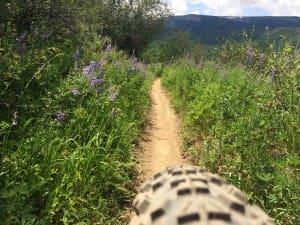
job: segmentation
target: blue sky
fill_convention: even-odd
[[[208,15],[223,16],[300,16],[300,0],[161,0],[166,3],[167,3],[172,10],[175,15],[194,14]]]

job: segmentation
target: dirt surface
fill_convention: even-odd
[[[145,135],[140,145],[142,149],[138,155],[139,163],[139,168],[141,171],[139,179],[141,182],[169,166],[182,165],[187,164],[187,160],[184,159],[181,152],[181,146],[182,142],[179,134],[180,128],[180,121],[170,104],[170,102],[162,88],[160,79],[156,79],[153,84],[151,92],[152,106],[150,111],[147,125]]]

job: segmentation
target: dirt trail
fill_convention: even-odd
[[[145,136],[143,140],[140,144],[143,150],[137,155],[140,162],[139,166],[141,171],[140,177],[139,181],[143,181],[158,172],[169,166],[171,166],[187,164],[187,160],[183,158],[180,147],[182,142],[179,135],[180,127],[180,121],[171,105],[162,88],[160,79],[156,79],[153,84],[151,92],[152,105],[148,119],[149,121],[147,126]]]

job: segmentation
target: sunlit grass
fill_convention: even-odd
[[[172,101],[175,107],[183,116],[185,130],[184,134],[186,147],[190,152],[195,163],[203,166],[215,172],[221,173],[233,183],[248,193],[250,199],[260,205],[271,216],[275,218],[278,224],[296,224],[300,216],[299,205],[300,201],[299,176],[300,122],[299,55],[287,45],[281,52],[271,52],[264,54],[264,65],[260,64],[259,59],[258,49],[241,47],[234,52],[227,52],[226,56],[234,54],[236,58],[225,58],[231,61],[207,62],[199,65],[188,59],[180,60],[166,67],[163,72],[162,81],[172,97]]]

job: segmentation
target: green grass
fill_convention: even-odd
[[[265,74],[267,68],[258,73],[256,67],[242,66],[229,67],[212,62],[206,62],[200,65],[186,59],[178,61],[164,68],[162,82],[170,93],[174,106],[182,115],[184,122],[184,136],[186,149],[192,156],[194,163],[205,167],[214,172],[220,173],[248,194],[252,202],[259,204],[269,215],[276,219],[277,224],[298,224],[300,212],[299,206],[300,202],[299,173],[300,121],[299,57],[295,56],[294,60],[287,69],[275,74]],[[278,59],[276,63],[281,63]]]
[[[151,81],[151,77],[142,64],[113,49],[106,50],[106,41],[101,39],[86,44],[86,48],[82,50],[82,55],[76,66],[72,60],[65,65],[69,70],[66,75],[62,75],[61,61],[55,61],[64,55],[73,58],[66,50],[55,49],[50,59],[45,58],[45,63],[34,65],[34,60],[48,53],[44,51],[28,53],[24,56],[16,56],[14,70],[20,70],[26,77],[27,81],[9,80],[9,70],[5,70],[7,81],[12,83],[6,88],[12,91],[15,84],[17,89],[23,91],[22,95],[12,92],[3,92],[2,96],[9,94],[14,94],[17,104],[13,107],[3,108],[0,126],[1,142],[0,158],[1,162],[0,175],[0,222],[6,225],[13,224],[119,224],[124,224],[124,211],[129,204],[133,196],[135,171],[134,157],[131,150],[139,136],[149,102],[148,92]],[[90,67],[90,73],[85,76],[82,69]],[[92,61],[100,64],[91,68]],[[23,67],[27,68],[31,66],[31,71],[25,71]],[[5,100],[12,101],[8,96]]]

